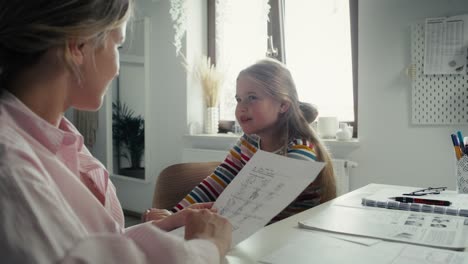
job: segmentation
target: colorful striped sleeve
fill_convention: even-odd
[[[314,145],[310,142],[306,140],[300,139],[295,139],[288,144],[287,156],[293,158],[297,159],[306,160],[317,161],[316,151]]]
[[[244,165],[253,154],[249,155],[252,151],[254,154],[256,150],[248,140],[248,136],[243,135],[231,149],[225,159],[215,170],[212,174],[207,177],[197,186],[180,202],[171,210],[175,212],[179,211],[195,203],[212,202],[216,200],[222,192],[238,173]],[[251,150],[246,153],[246,149]]]

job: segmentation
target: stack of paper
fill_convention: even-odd
[[[407,211],[391,210],[369,210],[350,207],[332,206],[327,209],[326,214],[319,214],[310,219],[308,219],[298,222],[301,228],[311,229],[376,238],[392,241],[403,242],[447,249],[464,250],[466,245],[468,234],[468,220],[463,217],[425,213]]]

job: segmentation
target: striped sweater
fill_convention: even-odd
[[[260,141],[258,136],[244,134],[231,149],[225,159],[215,170],[212,174],[207,177],[197,186],[180,202],[173,208],[174,212],[181,210],[195,203],[215,201],[222,192],[255,153],[259,149]],[[308,186],[296,199],[281,212],[273,218],[272,222],[278,221],[285,218],[315,206],[319,204],[321,190],[317,178],[313,183]],[[297,159],[315,161],[317,160],[314,146],[308,141],[300,139],[296,139],[289,142],[287,150],[287,156],[293,158]]]

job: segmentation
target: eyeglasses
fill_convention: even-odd
[[[402,195],[413,196],[423,196],[429,194],[440,194],[441,191],[444,191],[448,188],[446,187],[428,187],[428,188],[417,190],[409,193],[405,193]]]

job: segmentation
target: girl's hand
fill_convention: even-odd
[[[213,202],[209,202],[207,203],[200,203],[194,204],[182,210],[175,213],[171,213],[171,212],[165,209],[155,209],[157,208],[148,209],[142,217],[144,222],[148,221],[152,221],[154,225],[166,231],[170,231],[179,227],[185,225],[187,212],[190,210],[196,210],[207,209],[212,212],[217,212],[216,208],[212,208]]]
[[[184,210],[189,208],[190,209],[208,209],[213,212],[217,212],[217,209],[212,207],[214,204],[214,202],[208,202],[204,203],[196,203],[191,205],[184,209]]]
[[[150,208],[145,211],[142,216],[142,222],[153,221],[158,221],[171,215],[173,213],[168,210],[164,209]]]
[[[142,222],[153,221],[158,221],[169,216],[173,214],[171,211],[164,209],[150,208],[145,211],[142,216]],[[182,211],[188,208],[195,209],[210,209],[211,211],[216,212],[216,209],[212,208],[213,202],[210,202],[206,203],[199,203],[193,204],[188,207],[180,211]]]

